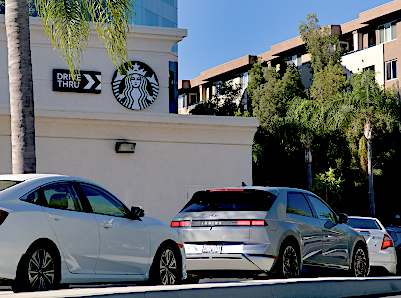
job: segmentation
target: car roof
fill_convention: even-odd
[[[75,181],[84,182],[98,186],[104,189],[104,187],[92,181],[82,178],[71,176],[55,174],[8,174],[4,175],[0,175],[0,180],[12,181],[16,181],[21,182],[0,192],[0,200],[10,199],[15,198],[19,198],[32,190],[45,184],[54,182],[71,181]],[[113,193],[108,190],[108,192]]]
[[[61,176],[68,177],[68,176],[56,174],[4,174],[0,175],[0,180],[5,180],[20,181],[20,182],[29,180],[33,179],[46,178],[59,177]]]

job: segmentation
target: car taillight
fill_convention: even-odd
[[[179,227],[180,226],[180,222],[174,221],[172,222],[171,223],[171,227]]]
[[[265,221],[263,220],[252,220],[251,223],[252,226],[263,226],[265,225]]]
[[[9,213],[3,210],[0,210],[0,225],[4,222],[7,217]]]
[[[389,235],[384,235],[383,240],[383,241],[381,249],[385,249],[389,247],[394,247],[393,241],[392,240],[390,236]]]
[[[190,225],[190,221],[175,221],[171,222],[171,227],[189,227]]]
[[[237,220],[237,225],[240,226],[249,226],[251,223],[251,221],[249,220]]]
[[[237,220],[237,225],[240,226],[265,226],[265,221],[263,220]]]
[[[190,222],[188,221],[181,221],[180,224],[181,227],[189,227],[190,226]]]

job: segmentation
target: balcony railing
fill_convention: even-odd
[[[351,54],[367,49],[371,48],[377,45],[375,44],[374,44],[370,45],[370,46],[355,50],[344,53],[343,56],[345,56]]]

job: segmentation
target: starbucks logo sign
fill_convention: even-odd
[[[112,87],[114,95],[119,103],[128,109],[139,110],[145,109],[153,103],[157,97],[159,90],[159,83],[156,75],[152,69],[149,66],[142,62],[136,61],[131,61],[132,65],[130,69],[126,63],[127,75],[122,75],[116,70],[112,79]]]

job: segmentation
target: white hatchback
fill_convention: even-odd
[[[105,189],[93,182],[81,178],[57,175],[25,174],[23,175],[0,175],[0,279],[4,282],[11,284],[14,292],[54,289],[66,284],[129,282],[147,281],[153,284],[174,284],[186,277],[184,244],[176,232],[161,221],[144,215],[142,207],[133,207],[129,209],[115,196]]]
[[[377,218],[368,217],[364,217],[350,216],[347,224],[353,228],[365,237],[366,242],[368,246],[370,265],[372,267],[380,267],[385,268],[388,272],[392,274],[396,274],[397,260],[396,252],[394,246],[393,240],[387,232],[385,228]]]

